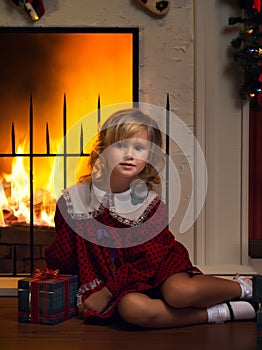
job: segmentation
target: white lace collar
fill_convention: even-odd
[[[126,191],[121,193],[109,194],[101,189],[97,187],[94,185],[92,185],[92,189],[94,192],[94,193],[98,200],[102,203],[102,201],[105,195],[111,195],[114,199],[115,201],[124,202],[129,202],[131,199],[131,193],[130,189]]]
[[[82,182],[84,183],[79,183],[63,191],[65,200],[66,200],[68,212],[73,219],[82,219],[98,215],[101,210],[101,208],[108,207],[111,215],[117,218],[121,218],[121,222],[126,219],[130,221],[136,221],[144,215],[148,208],[156,199],[160,200],[154,191],[149,191],[147,197],[142,201],[136,203],[132,200],[131,191],[129,190],[122,193],[115,193],[117,194],[108,193],[92,185],[91,187],[89,182]]]

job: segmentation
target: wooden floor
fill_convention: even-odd
[[[82,320],[74,318],[54,326],[22,323],[17,322],[17,297],[0,297],[0,345],[1,349],[18,350],[101,350],[169,350],[199,350],[262,350],[257,347],[256,322],[235,322],[223,324],[210,325],[200,325],[173,329],[155,330],[140,330],[129,327],[125,325],[115,325],[105,326],[84,324]]]

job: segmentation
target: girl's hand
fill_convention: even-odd
[[[107,287],[105,287],[100,290],[92,294],[83,302],[79,308],[79,312],[84,316],[85,313],[90,310],[95,312],[99,314],[103,312],[106,308],[109,303],[112,299],[113,298],[112,294]]]

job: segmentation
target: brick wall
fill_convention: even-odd
[[[31,251],[30,246],[30,236],[29,227],[23,226],[12,226],[14,227],[2,228],[0,230],[0,274],[11,274],[13,275],[30,273],[30,255]],[[44,258],[44,251],[47,245],[48,245],[55,239],[55,230],[52,228],[36,228],[34,232],[34,247],[33,251],[34,257],[34,267],[42,268],[46,266]]]

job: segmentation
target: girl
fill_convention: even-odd
[[[97,319],[108,319],[117,314],[121,318],[130,324],[142,327],[158,328],[183,326],[204,323],[214,323],[232,320],[246,320],[255,318],[255,309],[247,300],[252,298],[252,280],[237,276],[234,281],[205,275],[196,267],[192,265],[186,248],[176,240],[167,227],[167,218],[165,206],[154,189],[160,182],[159,173],[163,165],[161,133],[154,120],[137,109],[127,109],[115,113],[107,119],[100,132],[96,143],[91,153],[89,165],[91,169],[90,175],[82,179],[79,183],[64,191],[63,196],[58,200],[55,221],[57,236],[53,243],[45,249],[48,268],[59,269],[61,273],[78,274],[80,285],[78,296],[78,306],[80,315],[87,321],[93,316]]]

